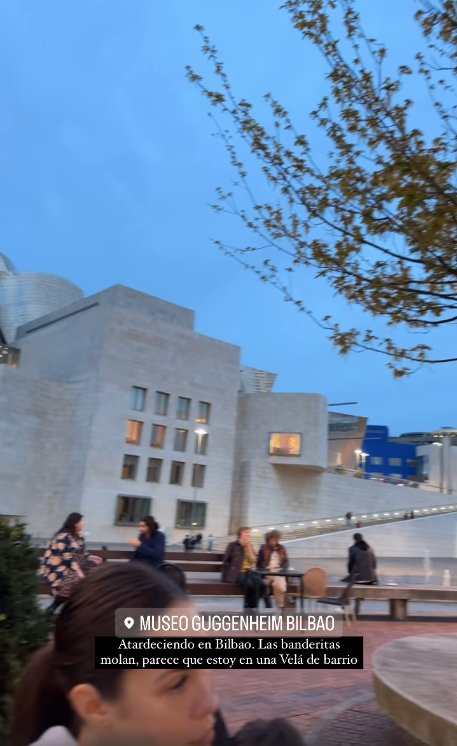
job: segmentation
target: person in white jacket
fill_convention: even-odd
[[[115,613],[117,609],[166,609],[192,618],[197,612],[180,589],[160,574],[142,563],[105,564],[90,574],[75,587],[57,619],[53,643],[35,654],[26,668],[17,689],[13,711],[10,746],[111,746],[113,741],[120,746],[141,746],[145,743],[165,746],[220,746],[217,737],[217,700],[213,692],[212,670],[179,668],[166,662],[162,668],[124,670],[120,668],[95,669],[95,638],[115,636]],[[160,651],[168,659],[172,653]]]

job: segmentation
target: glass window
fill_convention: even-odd
[[[169,394],[157,391],[155,395],[155,409],[154,411],[156,415],[166,416],[168,411],[169,399]]]
[[[126,442],[130,444],[138,445],[140,444],[143,425],[143,422],[139,421],[132,420],[128,420],[127,425]]]
[[[211,405],[206,402],[198,401],[198,412],[196,422],[202,424],[208,424],[209,422]]]
[[[199,488],[203,488],[204,486],[205,473],[206,467],[203,465],[197,464],[193,464],[192,481],[192,487]]]
[[[125,524],[138,524],[143,517],[151,514],[151,498],[146,498],[129,496],[119,495],[117,501],[115,522]]]
[[[187,439],[188,431],[184,429],[175,429],[174,442],[173,450],[181,452],[185,452],[186,450]]]
[[[407,462],[407,466],[410,468],[416,468],[418,467],[418,463],[417,459],[408,459]]]
[[[137,411],[144,411],[145,406],[146,396],[147,390],[143,388],[133,386],[131,392],[131,396],[130,409]]]
[[[124,455],[123,463],[122,472],[121,478],[127,480],[134,480],[136,479],[139,461],[139,457],[134,455]]]
[[[162,459],[153,458],[149,458],[148,463],[146,479],[147,482],[159,483],[160,481],[162,465]]]
[[[184,475],[184,471],[185,463],[183,462],[174,461],[171,463],[170,478],[170,484],[177,485],[182,485]]]
[[[207,455],[208,439],[208,433],[204,434],[196,434],[195,441],[195,454],[200,455]]]
[[[295,433],[272,433],[270,436],[269,455],[292,456],[299,456],[301,452],[301,434]]]
[[[165,439],[166,433],[166,427],[162,425],[153,424],[152,428],[151,441],[151,447],[158,448],[164,448]]]
[[[402,466],[402,459],[398,458],[389,458],[389,465],[392,466]]]
[[[190,405],[191,401],[190,398],[178,397],[177,403],[177,407],[176,418],[182,420],[189,420]]]
[[[205,528],[206,520],[206,503],[194,501],[186,501],[178,500],[177,502],[176,521],[175,526],[179,528]]]
[[[370,463],[373,465],[383,465],[383,457],[376,457],[372,456],[371,458],[370,456]]]

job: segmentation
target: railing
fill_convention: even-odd
[[[296,539],[323,535],[351,529],[402,521],[413,513],[415,519],[450,513],[457,513],[457,503],[452,505],[436,505],[425,508],[406,508],[388,511],[379,510],[375,513],[369,513],[353,514],[349,522],[343,515],[329,518],[308,520],[286,524],[282,521],[272,522],[268,525],[251,527],[253,543],[256,547],[263,542],[267,533],[275,529],[281,531],[281,541],[290,541]],[[214,549],[221,551],[233,537],[222,537],[214,540]]]
[[[427,481],[410,480],[386,476],[379,474],[371,473],[367,472],[362,469],[353,470],[338,466],[333,467],[327,467],[326,472],[344,476],[351,476],[356,478],[379,482],[401,487],[419,488],[433,492],[440,492],[442,488],[438,485],[432,484]],[[451,490],[450,495],[456,494],[455,490]]]

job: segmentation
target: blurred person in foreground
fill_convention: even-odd
[[[218,704],[213,691],[213,675],[211,670],[166,668],[160,669],[95,669],[95,637],[115,636],[115,610],[121,608],[164,609],[191,617],[197,613],[178,586],[156,571],[138,563],[126,563],[125,565],[105,564],[89,575],[75,587],[57,620],[53,642],[34,656],[26,667],[16,691],[11,730],[11,746],[109,746],[113,744],[134,746],[147,743],[151,746],[219,746],[226,742],[216,740],[216,716]]]
[[[266,721],[261,720],[249,722],[238,731],[232,740],[233,746],[303,746],[303,740],[297,730],[285,719],[274,719],[276,720]]]
[[[152,516],[146,516],[140,521],[139,526],[140,531],[138,539],[130,539],[128,543],[135,549],[133,560],[145,562],[153,568],[157,568],[164,563],[165,557],[165,535],[159,529],[159,525]]]
[[[266,543],[260,548],[257,560],[257,568],[264,570],[271,570],[273,574],[279,570],[286,570],[288,566],[288,559],[285,547],[279,543],[281,536],[279,530],[274,530],[266,535]],[[284,608],[286,600],[287,582],[284,576],[274,574],[266,577],[272,588],[277,607],[281,609]]]
[[[237,539],[228,545],[223,558],[222,571],[222,582],[237,583],[244,591],[244,609],[255,609],[260,598],[264,598],[266,608],[271,608],[271,601],[268,595],[266,584],[262,576],[256,573],[256,559],[251,540],[251,530],[247,527],[240,527]]]
[[[373,550],[363,538],[361,533],[354,533],[354,544],[349,548],[348,565],[348,577],[353,576],[356,583],[365,584],[377,584],[378,581],[376,572],[377,564],[377,560]]]

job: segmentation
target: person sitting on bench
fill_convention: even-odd
[[[277,530],[273,530],[265,536],[266,542],[261,548],[258,555],[257,566],[260,569],[272,570],[272,576],[267,576],[266,580],[271,584],[277,607],[282,609],[285,605],[287,586],[286,578],[281,575],[275,575],[274,572],[281,569],[286,570],[288,566],[288,557],[284,546],[279,543],[282,534]]]
[[[378,582],[376,571],[377,563],[376,557],[374,551],[364,540],[360,533],[354,533],[354,544],[349,548],[348,567],[349,576],[354,575],[356,583],[365,584],[377,584]]]
[[[271,608],[271,601],[267,592],[267,586],[260,574],[255,573],[256,559],[251,542],[251,530],[247,527],[241,527],[238,531],[238,538],[227,546],[223,559],[222,572],[222,582],[237,583],[244,591],[244,609],[256,609],[259,598],[264,597],[266,608]]]

